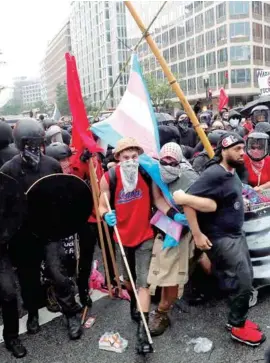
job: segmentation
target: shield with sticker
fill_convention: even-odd
[[[82,226],[86,223],[92,211],[93,205],[92,193],[86,183],[79,178],[73,175],[61,174],[54,174],[42,178],[35,182],[27,191],[28,217],[31,227],[33,233],[44,240],[59,240],[67,237],[79,231]]]
[[[26,214],[26,199],[22,189],[17,181],[11,177],[4,174],[5,173],[0,173],[0,244],[4,244],[8,242],[19,229],[23,221],[23,219]]]

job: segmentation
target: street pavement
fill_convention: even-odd
[[[138,363],[146,362],[151,363],[256,363],[263,363],[265,351],[270,341],[270,323],[269,319],[270,303],[270,293],[266,293],[260,300],[258,304],[250,310],[250,318],[260,324],[268,339],[263,345],[257,348],[248,347],[232,341],[229,333],[223,328],[226,321],[227,307],[225,301],[212,301],[202,306],[192,307],[190,313],[174,311],[172,315],[173,324],[163,336],[154,338],[154,345],[155,353],[148,355],[145,359],[134,354],[136,325],[131,321],[129,315],[129,302],[118,299],[111,300],[108,296],[95,301],[89,315],[96,317],[96,323],[89,329],[85,329],[83,338],[78,341],[69,341],[64,318],[60,316],[42,326],[41,332],[34,336],[24,334],[20,336],[28,351],[28,356],[18,361],[5,349],[3,344],[0,345],[0,363],[11,363],[15,362],[28,363]],[[123,354],[113,353],[99,350],[98,345],[99,337],[107,331],[117,331],[130,342],[128,348]],[[194,353],[194,345],[190,344],[191,339],[202,337],[210,339],[213,343],[213,349],[206,353]]]

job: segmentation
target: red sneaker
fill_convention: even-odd
[[[258,346],[263,343],[266,339],[265,335],[261,332],[260,331],[244,326],[246,327],[233,327],[231,331],[231,338],[247,345],[254,346]]]
[[[259,325],[249,320],[246,320],[244,327],[247,328],[248,328],[256,330],[261,331],[261,329]],[[226,326],[226,328],[230,331],[232,330],[233,326],[231,324],[227,323]]]

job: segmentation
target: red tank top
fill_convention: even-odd
[[[151,215],[151,204],[149,187],[139,172],[137,185],[135,190],[126,194],[124,193],[119,166],[116,166],[116,178],[115,201],[115,207],[117,219],[117,225],[122,242],[123,245],[127,247],[135,247],[145,241],[154,237],[153,230],[150,223]],[[109,176],[106,172],[105,177],[109,185]],[[117,241],[115,234],[114,238],[117,243]]]

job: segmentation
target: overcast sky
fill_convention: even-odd
[[[3,53],[0,57],[0,61],[5,60],[8,64],[4,66],[0,66],[0,84],[10,84],[12,78],[16,76],[39,76],[39,65],[45,53],[47,43],[51,40],[68,18],[70,6],[70,0],[0,0],[0,49]]]

